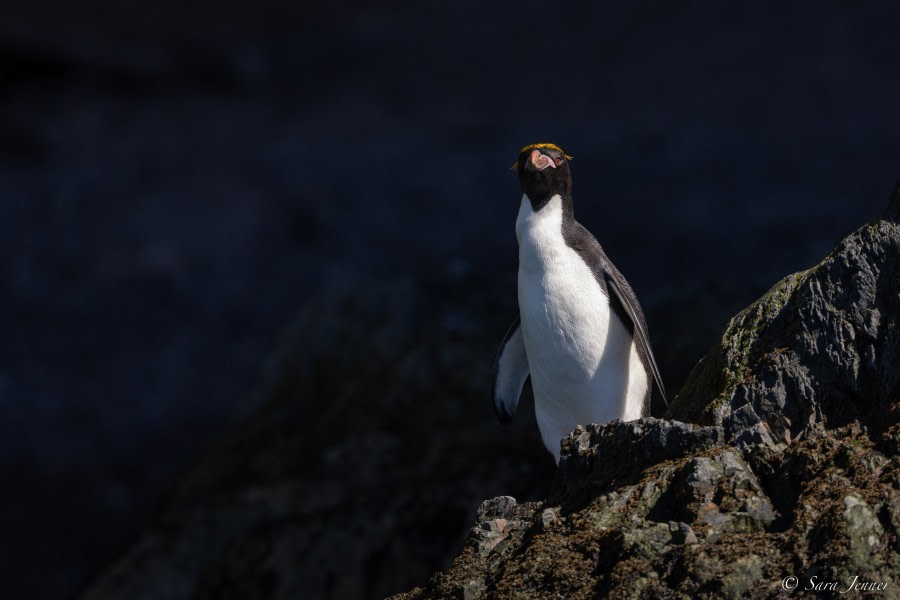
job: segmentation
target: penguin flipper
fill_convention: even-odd
[[[605,279],[608,289],[611,290],[610,299],[616,299],[622,307],[630,319],[633,325],[634,335],[646,350],[647,361],[661,395],[666,406],[668,405],[665,389],[650,345],[649,338],[644,325],[643,319],[638,317],[634,306],[627,296],[622,290],[615,278],[606,272]]]
[[[530,373],[520,321],[518,316],[505,336],[495,359],[493,367],[492,388],[492,397],[494,409],[498,419],[502,424],[506,425],[512,422],[524,384]]]

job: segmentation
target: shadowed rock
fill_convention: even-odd
[[[855,421],[881,435],[898,420],[896,401],[900,395],[900,331],[897,324],[900,311],[900,183],[881,219],[850,234],[818,265],[780,280],[766,295],[733,318],[719,342],[694,369],[667,415],[671,418],[721,426],[740,445],[764,444],[768,445],[787,444],[818,423],[832,429]]]
[[[198,459],[168,494],[156,518],[127,553],[100,576],[84,599],[380,598],[418,583],[450,562],[463,543],[474,506],[487,495],[505,493],[543,498],[552,477],[553,462],[540,442],[534,422],[527,414],[501,437],[485,393],[494,345],[493,333],[505,320],[483,327],[494,290],[479,282],[437,281],[431,289],[417,289],[401,276],[380,282],[343,276],[327,284],[288,332],[249,416]],[[484,549],[504,548],[510,534],[521,530],[521,509],[507,511],[497,502],[485,506],[477,528]]]

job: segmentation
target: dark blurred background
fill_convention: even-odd
[[[782,3],[520,2],[500,7],[477,2],[135,2],[33,0],[0,3],[0,483],[0,598],[72,598],[132,540],[167,484],[195,454],[244,412],[280,333],[326,279],[352,271],[426,279],[439,272],[499,282],[509,293],[495,303],[512,318],[516,262],[514,225],[520,194],[511,165],[521,145],[553,140],[574,156],[576,213],[628,278],[643,303],[670,396],[731,316],[784,275],[817,263],[842,236],[878,214],[900,172],[900,11],[895,3]],[[500,342],[503,328],[485,335]]]

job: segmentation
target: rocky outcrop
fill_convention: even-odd
[[[580,428],[564,441],[560,467],[547,501],[519,505],[509,496],[483,503],[464,549],[448,570],[433,576],[427,586],[395,597],[404,600],[424,598],[780,597],[788,590],[818,593],[879,590],[886,597],[900,597],[900,278],[900,184],[881,218],[849,235],[816,267],[787,277],[730,321],[721,339],[697,365],[664,420],[649,419]]]
[[[738,444],[788,444],[817,423],[832,428],[856,422],[880,436],[898,418],[896,401],[900,392],[900,332],[897,325],[900,303],[897,293],[900,276],[897,205],[898,191],[893,192],[891,204],[881,219],[846,237],[832,254],[815,267],[780,280],[767,294],[732,319],[719,342],[696,367],[670,410],[670,417],[701,423],[714,423],[724,426]]]

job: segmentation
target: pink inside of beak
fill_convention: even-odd
[[[537,170],[542,170],[548,167],[555,168],[557,167],[552,158],[542,153],[538,150],[533,150],[530,156],[531,165]]]

